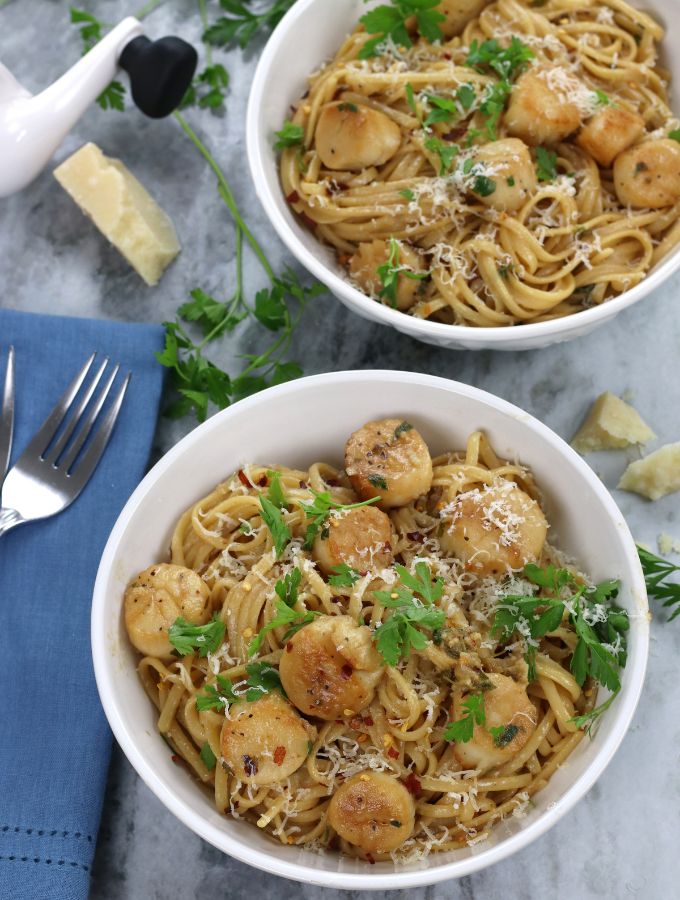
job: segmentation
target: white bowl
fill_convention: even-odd
[[[586,793],[607,765],[629,726],[642,686],[648,650],[647,596],[635,546],[621,513],[595,474],[567,444],[534,418],[510,404],[478,389],[431,376],[389,371],[364,371],[319,375],[269,389],[214,416],[182,440],[148,474],[122,511],[103,554],[95,587],[92,614],[92,644],[95,673],[102,703],[114,734],[133,767],[166,807],[198,835],[228,854],[261,869],[303,882],[339,888],[374,889],[410,888],[472,873],[513,853],[546,831]],[[136,675],[136,655],[127,640],[122,621],[122,603],[125,586],[137,572],[166,557],[174,523],[184,510],[247,461],[305,468],[318,459],[341,464],[344,442],[351,431],[371,418],[405,416],[419,428],[433,453],[464,446],[470,431],[483,428],[499,455],[518,459],[531,466],[544,493],[553,542],[577,558],[596,580],[615,577],[622,579],[621,603],[631,614],[628,661],[623,677],[622,692],[604,717],[593,741],[585,740],[535,798],[535,805],[523,820],[512,818],[496,827],[488,841],[465,850],[432,855],[417,866],[374,865],[329,853],[323,856],[276,842],[249,823],[219,816],[209,795],[181,768],[172,763],[169,749],[156,731],[156,714]]]
[[[329,289],[345,305],[366,319],[388,325],[423,342],[454,349],[526,350],[566,341],[586,334],[614,318],[618,313],[650,294],[680,267],[680,247],[672,252],[640,284],[599,306],[554,320],[512,327],[480,328],[447,324],[415,318],[370,299],[350,284],[333,251],[319,242],[296,218],[285,198],[280,182],[277,156],[273,148],[274,134],[290,114],[290,105],[296,102],[306,89],[308,75],[333,56],[344,38],[355,26],[368,7],[360,0],[298,0],[283,19],[268,42],[258,64],[249,99],[246,133],[248,159],[257,194],[269,218],[281,239],[302,265]],[[679,8],[677,0],[632,0],[632,6],[641,6],[667,28],[677,19]],[[663,63],[670,70],[673,85],[680,85],[680,54],[665,53]],[[668,51],[673,33],[672,28],[663,45]]]

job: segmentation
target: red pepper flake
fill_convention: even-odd
[[[258,481],[258,486],[263,487],[267,486],[269,482],[268,483],[268,478],[266,474],[262,475]]]
[[[374,724],[374,720],[369,716],[363,718],[363,723],[368,727],[372,727]]]
[[[335,487],[339,487],[340,483],[337,479],[333,478],[328,478],[324,480],[328,486]]]
[[[302,489],[307,489],[308,485],[306,481],[301,480],[299,483],[299,487]]]
[[[374,865],[376,861],[375,860],[371,853],[366,853],[366,858],[369,863],[369,864]]]
[[[342,725],[344,725],[345,724],[343,720],[335,720],[335,724]]]
[[[363,719],[359,716],[355,716],[349,720],[349,726],[355,730],[359,730],[363,724]]]
[[[300,201],[300,197],[297,191],[292,191],[286,198],[287,202],[292,205]]]
[[[351,257],[349,254],[342,254],[338,256],[338,262],[341,266],[345,267],[349,264]]]
[[[424,542],[425,538],[423,534],[418,531],[414,531],[416,532],[407,533],[407,538],[412,541],[420,543]]]
[[[387,755],[391,758],[393,759],[397,759],[399,758],[399,754],[398,750],[394,747],[390,747],[387,751]]]
[[[238,477],[242,484],[248,488],[252,487],[252,485],[245,473],[241,468],[238,472]]]
[[[341,669],[340,673],[343,680],[347,680],[352,677],[353,671],[353,667],[348,664],[344,664]]]
[[[179,755],[175,754],[172,754],[171,757],[172,762],[176,764],[180,764],[184,761],[182,759]]]
[[[279,766],[283,763],[286,755],[286,750],[284,746],[277,746],[274,751],[273,758],[275,764]]]
[[[299,216],[303,223],[311,230],[315,230],[318,224],[304,211],[298,213]]]
[[[458,140],[464,136],[467,132],[467,125],[459,125],[454,128],[442,136],[442,139],[450,142],[454,142]]]
[[[243,756],[244,767],[244,771],[247,776],[253,776],[257,774],[258,770],[258,764],[256,759],[251,757],[248,754]]]
[[[293,645],[292,641],[288,641],[286,645],[286,652],[292,652],[293,649]]]
[[[423,792],[421,784],[419,780],[415,774],[412,771],[404,780],[404,784],[408,791],[417,799],[421,797]]]

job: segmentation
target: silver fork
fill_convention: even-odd
[[[130,378],[128,372],[105,414],[100,416],[120,368],[117,364],[108,374],[102,388],[95,399],[95,393],[109,363],[108,358],[104,359],[90,383],[80,392],[96,357],[92,354],[47,418],[7,476],[2,487],[2,505],[0,509],[0,537],[10,529],[25,523],[53,516],[67,507],[78,497],[96,468],[109,441],[123,402]],[[91,434],[91,441],[85,446]]]
[[[0,489],[9,467],[12,446],[14,413],[14,349],[11,345],[9,348],[2,399],[2,404],[0,408]]]

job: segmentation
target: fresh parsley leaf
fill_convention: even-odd
[[[482,72],[490,68],[503,80],[510,80],[520,73],[535,56],[534,52],[513,35],[508,46],[504,48],[499,43],[497,39],[493,38],[480,43],[476,40],[472,41],[466,61],[466,65]]]
[[[245,535],[250,535],[253,533],[253,529],[251,525],[248,521],[243,521],[239,527],[239,531]]]
[[[367,479],[372,486],[379,489],[387,490],[387,483],[384,477],[378,474],[370,474]]]
[[[103,109],[114,109],[118,111],[125,111],[125,105],[124,99],[125,95],[125,87],[121,82],[114,80],[104,89],[96,99],[97,104]]]
[[[70,6],[70,22],[78,27],[82,45],[82,54],[89,52],[102,38],[108,27],[95,16],[87,11]],[[114,109],[118,111],[124,111],[125,107],[124,99],[125,93],[125,88],[121,82],[113,80],[101,93],[96,101],[102,109]]]
[[[557,176],[557,154],[542,147],[536,147],[536,168],[538,180],[542,182],[554,180]]]
[[[346,111],[356,113],[359,111],[359,107],[355,104],[350,102],[341,102],[338,106],[339,111]]]
[[[619,692],[615,690],[608,699],[601,704],[583,715],[573,717],[570,720],[577,728],[585,730],[587,734],[592,734],[592,727],[599,718],[612,704]]]
[[[416,574],[412,575],[405,567],[399,565],[395,567],[401,579],[401,584],[388,591],[375,592],[375,596],[380,604],[393,610],[391,615],[374,631],[374,639],[377,648],[387,665],[395,666],[400,659],[408,656],[411,649],[422,650],[427,646],[427,638],[417,627],[421,627],[434,631],[441,628],[445,621],[444,611],[432,604],[442,596],[443,582],[439,578],[433,583],[426,563],[417,563]]]
[[[680,575],[680,566],[676,565],[670,561],[656,555],[638,545],[637,549],[642,567],[649,596],[656,600],[662,601],[662,606],[674,609],[670,616],[669,621],[680,615],[680,584],[678,580],[670,581],[671,577],[677,579]],[[678,140],[680,139],[680,130]]]
[[[404,420],[395,428],[394,432],[394,436],[395,440],[398,440],[402,434],[406,433],[412,430],[414,426],[409,422]]]
[[[486,87],[482,96],[479,109],[485,119],[485,132],[489,140],[495,141],[497,137],[497,126],[504,110],[507,100],[510,95],[512,88],[508,81],[502,80]],[[470,135],[474,138],[479,132],[471,130]]]
[[[195,105],[202,109],[210,109],[214,111],[224,108],[226,97],[226,89],[228,88],[230,79],[228,71],[220,64],[212,64],[205,67],[199,74],[195,76],[180,105],[181,110]]]
[[[372,504],[380,500],[377,496],[368,500],[351,504],[341,504],[333,500],[330,492],[319,492],[311,490],[314,500],[311,504],[299,501],[300,506],[306,514],[308,521],[303,548],[310,549],[318,533],[323,529],[330,514],[334,510],[340,511],[353,509]]]
[[[207,685],[205,688],[205,693],[197,695],[196,700],[196,707],[198,711],[213,710],[224,710],[230,703],[238,701],[239,697],[235,693],[232,681],[224,676],[216,675],[216,685]]]
[[[389,39],[397,46],[409,48],[414,45],[405,22],[414,15],[419,34],[431,43],[443,39],[443,34],[439,25],[445,21],[445,16],[437,10],[440,0],[392,0],[391,5],[381,5],[367,12],[360,20],[369,35],[375,35],[364,44],[359,53],[359,59],[367,59],[380,53],[384,42]]]
[[[169,641],[180,655],[184,656],[197,650],[201,657],[206,657],[209,652],[215,652],[222,643],[225,632],[225,623],[216,618],[204,625],[194,625],[179,616],[169,630]]]
[[[258,12],[253,12],[247,5],[250,0],[220,0],[220,5],[226,14],[218,19],[215,23],[206,30],[203,36],[203,40],[212,45],[229,47],[236,44],[243,49],[256,38],[271,32],[296,0],[276,0],[263,8]]]
[[[425,128],[429,128],[434,124],[439,122],[448,123],[457,120],[459,115],[458,108],[454,99],[444,97],[426,92],[425,96],[431,108],[429,113],[423,124]]]
[[[246,667],[248,688],[245,695],[246,702],[254,702],[261,698],[264,694],[277,690],[284,693],[280,678],[278,669],[267,663],[263,662],[248,663]]]
[[[400,196],[410,202],[413,202],[415,198],[415,195],[413,191],[408,189],[403,189],[405,190],[400,191]]]
[[[675,129],[669,132],[668,135],[669,138],[674,140],[678,142],[680,142],[680,127],[679,129]]]
[[[601,89],[596,89],[594,93],[596,97],[597,105],[605,107],[613,105],[613,103],[609,96]]]
[[[480,196],[484,197],[489,196],[495,192],[496,188],[496,182],[492,179],[484,175],[477,175],[472,186],[472,191]]]
[[[215,768],[217,760],[207,740],[203,745],[200,751],[200,757],[207,769],[211,770]]]
[[[515,185],[515,180],[513,176],[510,176],[506,178],[506,182],[509,187],[514,187]]]
[[[474,88],[472,84],[464,84],[459,87],[456,93],[456,97],[465,111],[469,111],[475,103],[476,95]]]
[[[261,516],[271,534],[274,544],[276,555],[276,559],[280,557],[293,536],[292,535],[283,518],[281,510],[266,496],[260,495]]]
[[[258,652],[267,633],[278,628],[286,626],[286,631],[282,640],[286,641],[301,628],[322,614],[311,610],[299,611],[293,608],[298,601],[298,589],[301,577],[301,571],[296,567],[275,585],[275,591],[278,598],[274,601],[275,617],[263,627],[253,639],[248,648],[248,655],[252,656]]]
[[[280,510],[286,510],[289,505],[282,488],[280,480],[281,476],[279,472],[272,470],[268,470],[267,475],[270,480],[269,488],[267,494],[268,499]]]
[[[438,175],[443,176],[447,174],[451,168],[453,162],[460,152],[460,147],[454,143],[447,143],[436,137],[432,136],[425,139],[424,143],[424,147],[438,157],[440,166]]]
[[[470,694],[461,704],[464,710],[461,718],[448,724],[443,734],[444,740],[459,743],[467,743],[472,739],[475,725],[483,726],[486,721],[484,693]]]
[[[499,748],[503,748],[510,744],[520,730],[519,726],[512,724],[505,725],[507,726],[492,727],[488,729],[494,741],[494,745]]]
[[[295,124],[287,119],[281,130],[275,133],[276,140],[273,147],[277,151],[281,151],[288,148],[302,146],[304,139],[304,127],[298,124]]]
[[[361,577],[358,572],[345,563],[343,563],[332,568],[331,571],[333,574],[329,576],[328,581],[332,586],[340,587],[344,586],[349,587],[353,586]]]
[[[398,279],[400,274],[412,280],[422,280],[429,277],[429,272],[416,273],[400,262],[400,243],[395,239],[390,237],[388,258],[386,262],[378,266],[377,271],[382,287],[378,294],[379,297],[388,299],[392,307],[396,308],[397,300]]]
[[[191,301],[184,304],[179,308],[178,313],[185,321],[194,322],[199,325],[205,335],[210,335],[213,339],[227,332],[231,332],[247,315],[247,311],[232,312],[225,303],[218,301],[201,289],[198,288],[190,291]]]

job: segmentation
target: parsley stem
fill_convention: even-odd
[[[219,166],[209,150],[190,126],[182,114],[177,111],[173,114],[182,129],[207,162],[217,177],[220,195],[231,212],[237,226],[242,232],[261,264],[269,278],[273,281],[275,277],[275,273],[261,247],[249,229],[244,220],[237,205],[230,186]]]
[[[165,0],[150,0],[136,13],[134,13],[135,18],[142,19],[150,14],[159,6],[165,2]]]
[[[197,0],[198,4],[199,14],[204,32],[208,30],[209,25],[206,6],[206,0]],[[212,56],[212,49],[210,44],[204,41],[207,65],[211,67],[213,63]]]

